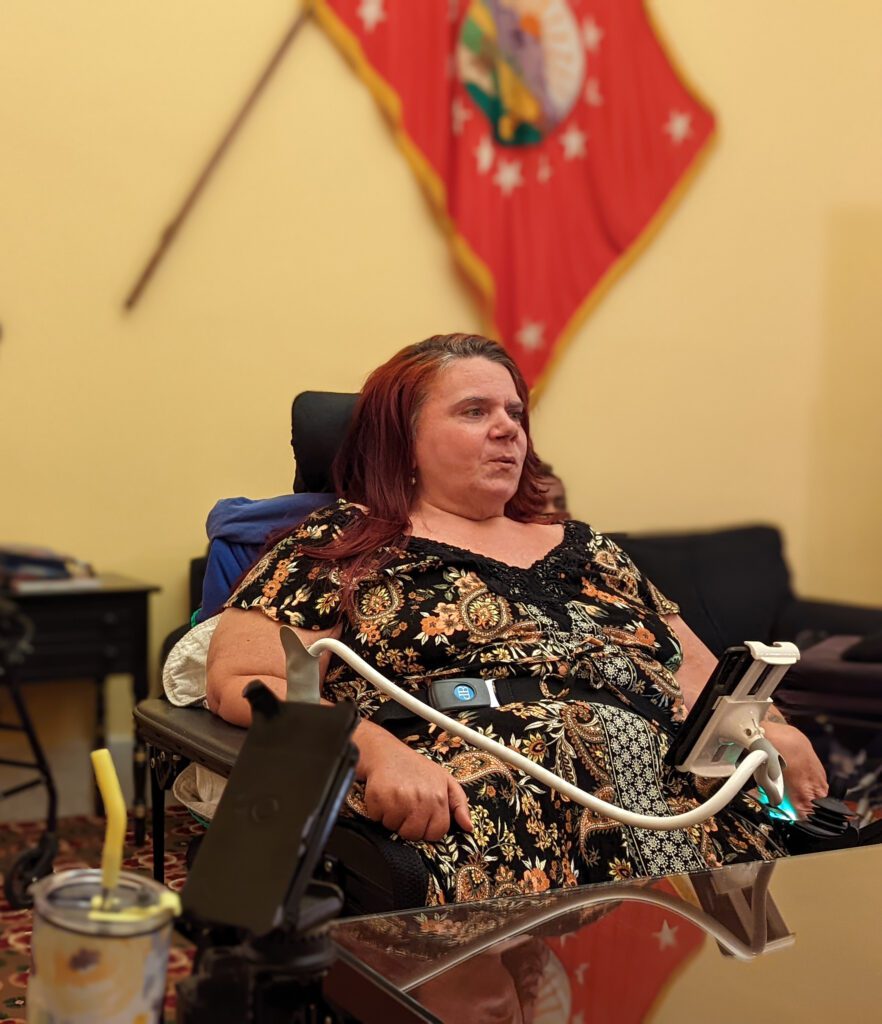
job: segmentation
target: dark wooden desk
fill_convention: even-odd
[[[131,677],[134,703],[148,697],[149,677],[148,633],[149,629],[149,594],[160,589],[155,586],[116,575],[100,575],[97,584],[79,589],[68,589],[51,584],[21,592],[15,591],[9,596],[34,626],[33,650],[15,670],[15,678],[19,683],[86,678],[94,680],[96,688],[95,746],[106,746],[105,725],[104,684],[109,674],[124,674]],[[136,736],[133,763],[134,799],[133,815],[137,843],[143,843],[145,828],[146,757],[144,747]]]

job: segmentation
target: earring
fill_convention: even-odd
[[[416,485],[416,474],[414,473],[413,472],[410,478],[410,484],[412,487]]]

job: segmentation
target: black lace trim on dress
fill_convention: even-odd
[[[573,520],[563,522],[564,536],[560,542],[529,567],[513,566],[486,555],[428,538],[408,537],[408,550],[436,556],[446,565],[473,568],[484,581],[498,585],[497,590],[518,601],[527,601],[541,607],[562,623],[569,622],[562,606],[580,593],[575,585],[586,571],[596,547],[595,533],[587,524]]]

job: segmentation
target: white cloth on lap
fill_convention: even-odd
[[[218,774],[200,765],[190,763],[175,779],[172,790],[174,796],[179,802],[196,815],[209,821],[213,818],[219,801],[228,781]]]
[[[206,695],[207,689],[206,668],[208,649],[220,616],[216,615],[191,628],[173,647],[166,660],[163,670],[163,686],[167,697],[171,703],[177,706],[196,706],[207,707]]]
[[[197,706],[207,708],[207,681],[206,668],[208,649],[220,616],[216,615],[196,625],[181,638],[169,654],[163,669],[163,686],[168,700],[176,706],[189,707]],[[200,765],[189,764],[175,780],[172,791],[176,799],[195,814],[207,820],[213,818],[217,805],[226,785],[226,779]]]

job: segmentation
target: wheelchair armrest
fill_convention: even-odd
[[[227,723],[206,709],[194,707],[178,707],[161,698],[150,698],[139,703],[134,710],[135,728],[143,741],[160,749],[183,757],[223,776],[228,777],[244,742],[248,730]]]
[[[392,841],[387,831],[373,822],[344,819],[333,829],[326,850],[335,864],[334,877],[346,895],[346,914],[387,912],[425,906],[429,889],[429,873],[417,851],[405,844]],[[204,708],[175,706],[163,698],[150,698],[135,705],[134,716],[136,731],[145,743],[216,772],[224,778],[229,777],[247,735],[247,730],[227,723]],[[162,810],[154,806],[154,878],[163,880]]]

